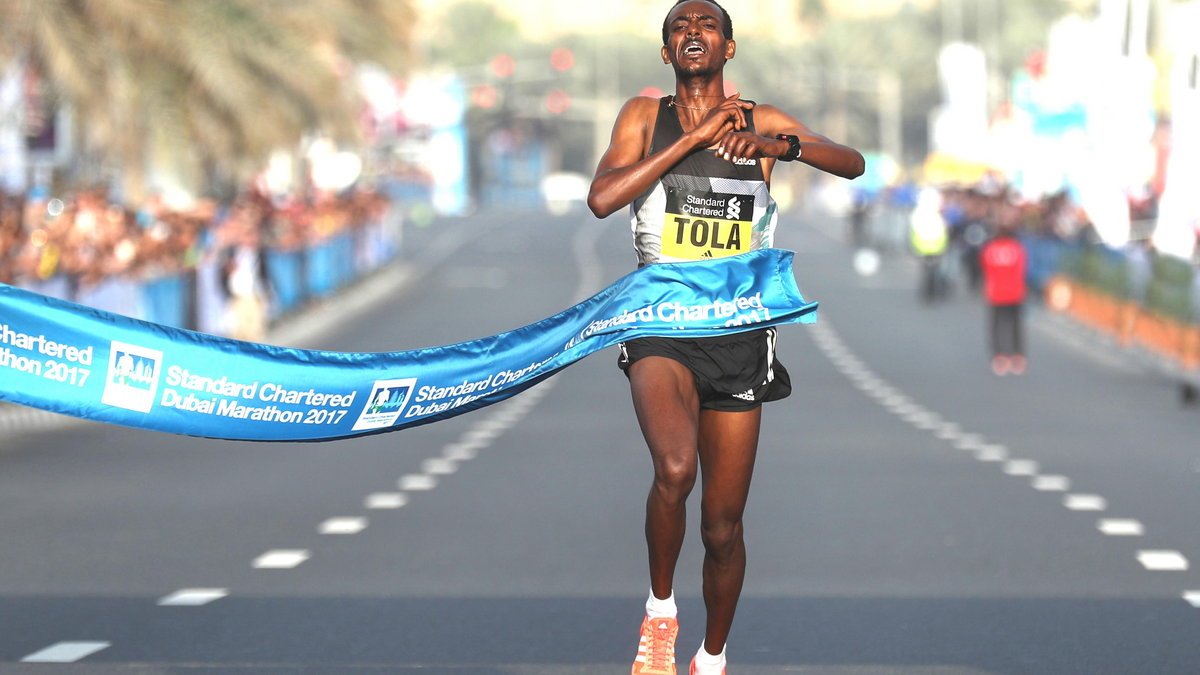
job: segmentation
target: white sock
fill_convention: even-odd
[[[678,613],[673,593],[667,599],[658,599],[651,590],[646,605],[646,614],[652,618],[676,618]]]
[[[720,654],[716,655],[709,654],[704,647],[703,641],[694,661],[696,668],[695,675],[723,675],[726,662],[725,648],[723,648]]]

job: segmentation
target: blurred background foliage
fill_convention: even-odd
[[[416,12],[407,0],[205,0],[201,2],[175,2],[168,0],[6,0],[0,4],[0,53],[7,61],[20,60],[45,81],[48,96],[70,103],[82,145],[80,163],[97,165],[87,176],[115,164],[130,198],[138,199],[145,190],[147,163],[169,164],[196,183],[237,182],[257,171],[273,149],[294,147],[305,135],[318,131],[343,140],[356,136],[360,107],[351,74],[354,61],[369,60],[401,73],[410,63],[410,35]]]
[[[564,169],[591,173],[600,119],[609,125],[620,101],[653,87],[670,91],[673,75],[658,57],[659,41],[652,37],[671,3],[664,1],[639,29],[616,33],[576,23],[552,38],[526,35],[539,17],[511,17],[505,3],[483,0],[423,4],[418,0],[206,0],[198,3],[163,0],[7,0],[0,4],[0,58],[28,62],[45,81],[47,95],[70,103],[80,144],[73,170],[79,180],[117,171],[131,200],[146,192],[148,165],[167,168],[204,192],[245,182],[279,148],[293,150],[306,138],[321,135],[347,145],[359,139],[362,108],[352,75],[356,64],[374,62],[400,79],[415,71],[454,70],[470,86],[498,81],[488,64],[499,54],[508,54],[522,68],[502,85],[503,104],[490,109],[471,108],[468,119],[473,140],[524,115],[522,123],[558,140]],[[903,86],[897,93],[903,164],[918,165],[927,150],[928,114],[940,101],[935,61],[939,48],[948,40],[965,39],[981,44],[992,58],[995,95],[1002,98],[1009,73],[1043,42],[1050,24],[1074,6],[1065,0],[995,0],[906,3],[888,15],[846,15],[824,0],[795,0],[791,6],[802,30],[784,41],[738,31],[739,52],[727,73],[745,97],[783,105],[818,131],[866,150],[883,145],[879,83],[885,74]],[[539,100],[552,88],[572,96],[574,114],[554,119],[522,112],[521,98]],[[573,50],[576,66],[557,73],[544,66],[550,52],[559,46]]]

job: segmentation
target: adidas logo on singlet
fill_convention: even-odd
[[[751,166],[756,166],[758,162],[757,163],[757,159],[753,159],[743,158],[739,157],[732,160],[734,165]]]
[[[700,256],[703,258],[713,258],[713,254],[712,254],[711,250],[707,250]]]
[[[738,394],[732,394],[733,397],[751,402],[754,402],[756,399],[753,390],[748,390]]]

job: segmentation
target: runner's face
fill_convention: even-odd
[[[727,60],[733,56],[734,41],[725,39],[720,9],[705,0],[696,0],[678,5],[671,12],[668,19],[668,41],[662,51],[664,63],[674,64],[677,71],[692,75],[702,75],[719,71]]]

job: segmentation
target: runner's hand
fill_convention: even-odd
[[[735,93],[710,110],[701,122],[692,132],[697,138],[697,147],[712,147],[731,132],[737,132],[746,128],[745,110],[753,108],[754,103],[740,100],[740,93]]]
[[[787,141],[767,138],[753,133],[741,131],[729,131],[720,141],[716,149],[717,156],[729,161],[765,157],[777,157],[786,152],[788,147]],[[780,145],[784,146],[782,153],[771,150],[777,150]]]

